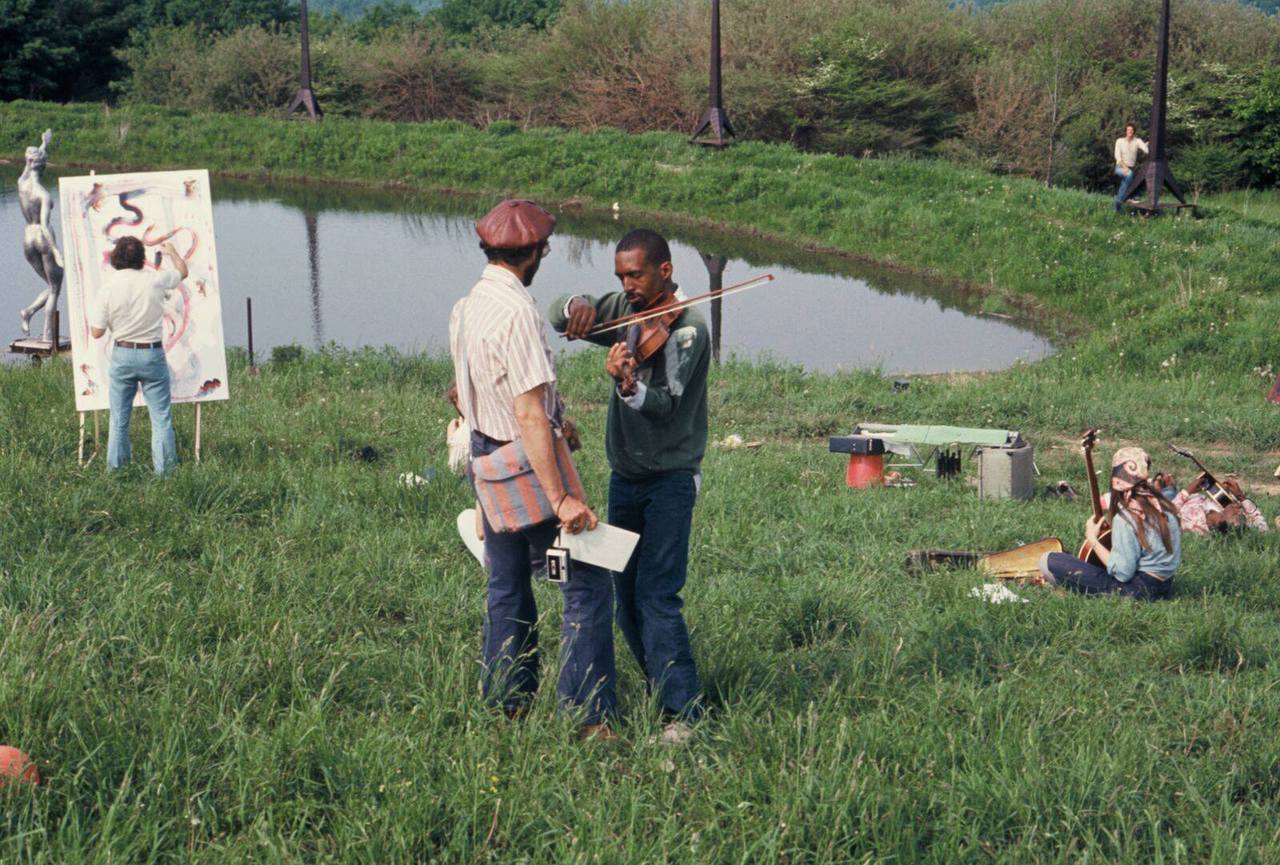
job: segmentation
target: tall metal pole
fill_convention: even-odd
[[[718,0],[712,0],[711,9],[711,39],[709,89],[709,105],[701,117],[691,137],[690,141],[696,141],[704,132],[710,132],[712,137],[703,143],[722,149],[727,146],[726,136],[736,136],[723,105],[721,75],[720,5]]]
[[[1166,142],[1168,51],[1170,16],[1170,0],[1163,0],[1159,28],[1156,69],[1153,90],[1153,102],[1150,125],[1151,142],[1149,155],[1152,160],[1164,159],[1166,155]]]
[[[247,331],[249,366],[249,374],[256,374],[256,366],[254,346],[253,329],[252,301],[251,297],[246,297]]]
[[[312,88],[309,43],[309,34],[308,11],[306,0],[300,0],[300,29],[301,51],[300,88],[290,104],[287,112],[291,114],[301,108],[307,111],[312,120],[318,120],[322,114]]]
[[[1167,156],[1167,89],[1170,18],[1170,0],[1163,0],[1158,33],[1157,55],[1150,126],[1150,140],[1147,160],[1140,179],[1131,192],[1135,197],[1139,190],[1145,188],[1147,195],[1146,201],[1132,205],[1135,209],[1150,213],[1156,213],[1170,205],[1161,205],[1160,198],[1166,186],[1183,206],[1188,206],[1184,195],[1169,166]]]

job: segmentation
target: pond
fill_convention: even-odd
[[[226,338],[230,345],[247,346],[245,297],[253,300],[255,349],[261,359],[275,345],[391,346],[404,352],[447,351],[447,320],[452,303],[473,284],[484,262],[471,224],[495,199],[430,196],[349,186],[254,182],[215,178],[212,185]],[[620,214],[615,218],[566,210],[531,292],[541,305],[564,292],[596,294],[614,290],[613,244],[630,227],[652,227],[671,238],[676,279],[690,296],[708,291],[712,269],[721,268],[724,286],[770,271],[777,281],[705,308],[718,358],[773,359],[818,371],[878,367],[890,374],[996,370],[1053,353],[1051,341],[1029,323],[982,315],[975,297],[931,280],[753,237]],[[0,166],[0,338],[5,344],[19,335],[18,312],[38,294],[41,284],[20,253],[23,224],[14,187],[21,166]],[[56,198],[56,169],[49,169],[44,180]],[[52,214],[60,245],[64,237],[57,206]],[[583,346],[556,342],[571,352]]]

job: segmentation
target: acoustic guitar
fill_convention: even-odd
[[[1093,449],[1096,443],[1099,430],[1095,428],[1087,430],[1082,434],[1081,445],[1083,449],[1090,489],[1093,515],[1096,520],[1101,520],[1103,513],[1099,485],[1092,457]],[[1077,558],[1090,563],[1102,567],[1103,563],[1095,551],[1098,546],[1111,550],[1111,528],[1105,525],[1100,529],[1096,544],[1087,540],[1082,544]]]
[[[1202,472],[1204,479],[1200,488],[1209,500],[1210,510],[1222,510],[1232,504],[1242,504],[1240,499],[1216,479],[1192,453],[1169,444],[1170,451],[1193,462]]]

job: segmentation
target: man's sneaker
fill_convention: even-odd
[[[684,721],[673,721],[666,724],[657,738],[658,744],[668,747],[682,747],[688,744],[694,736],[694,728]]]

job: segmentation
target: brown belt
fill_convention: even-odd
[[[141,343],[118,340],[114,343],[118,347],[130,349],[150,349],[161,348],[163,344],[162,342]]]

